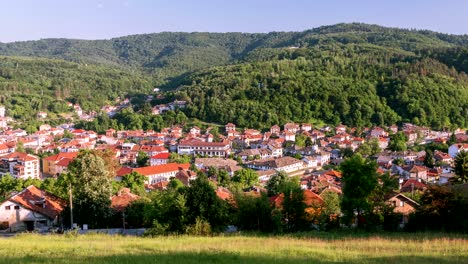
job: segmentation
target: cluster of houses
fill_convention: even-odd
[[[454,156],[461,151],[468,151],[468,137],[464,131],[456,130],[457,143],[450,146],[447,153],[435,152],[433,157],[441,165],[433,168],[424,167],[425,152],[394,152],[387,150],[390,140],[389,134],[401,131],[408,136],[409,144],[419,141],[425,143],[445,143],[451,135],[449,132],[436,131],[407,124],[401,127],[393,126],[386,128],[376,127],[363,130],[361,134],[356,135],[356,129],[343,126],[315,128],[310,124],[286,123],[282,128],[276,125],[264,132],[253,129],[238,129],[232,122],[225,125],[223,134],[212,133],[210,128],[203,130],[196,126],[186,129],[176,125],[165,128],[158,132],[137,130],[125,131],[107,130],[105,134],[99,135],[95,132],[77,129],[68,124],[55,127],[43,124],[35,134],[27,134],[23,129],[5,130],[0,133],[0,175],[9,174],[16,178],[25,179],[29,178],[42,179],[49,177],[56,177],[65,171],[81,149],[111,150],[121,167],[114,177],[118,181],[133,171],[146,176],[145,186],[148,191],[166,188],[171,178],[176,178],[186,185],[196,178],[195,167],[199,170],[208,170],[213,167],[225,171],[231,176],[243,168],[250,168],[257,171],[260,185],[265,184],[271,176],[281,171],[291,176],[299,176],[301,180],[301,187],[309,193],[306,197],[319,199],[326,192],[335,192],[341,195],[341,173],[327,167],[331,164],[338,164],[343,160],[341,149],[348,148],[354,151],[370,139],[376,139],[382,151],[373,156],[379,166],[378,172],[398,175],[400,183],[400,192],[389,198],[403,212],[409,213],[418,204],[408,196],[415,192],[424,190],[429,183],[446,183],[453,175],[452,169]],[[49,225],[57,221],[58,213],[65,203],[47,192],[39,190],[33,186],[11,197],[0,205],[0,226],[15,230]],[[119,209],[126,204],[121,201],[130,201],[136,197],[127,191],[120,192],[113,198]],[[176,163],[172,153],[193,157],[192,163]],[[144,152],[150,158],[145,166],[138,166],[137,160]],[[229,197],[229,190],[220,187],[217,192],[220,197]],[[294,144],[299,137],[306,138],[305,144]],[[183,107],[183,101],[176,101],[171,107]],[[18,147],[28,151],[27,153],[18,151]],[[37,154],[43,154],[44,158],[40,159]],[[116,109],[109,108],[109,114]]]

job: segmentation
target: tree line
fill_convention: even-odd
[[[398,179],[387,174],[378,174],[376,162],[363,158],[359,153],[349,157],[338,167],[342,174],[342,194],[332,191],[325,191],[320,196],[302,188],[298,177],[289,177],[285,172],[278,172],[269,179],[263,190],[258,188],[258,176],[255,171],[248,169],[238,170],[232,178],[222,169],[209,168],[205,170],[198,170],[194,165],[190,168],[197,173],[197,178],[187,186],[177,179],[171,179],[165,190],[145,191],[145,177],[135,172],[123,177],[121,181],[113,180],[117,166],[109,153],[91,150],[85,150],[80,152],[77,158],[70,164],[68,172],[57,177],[43,180],[21,180],[6,176],[0,178],[0,194],[2,199],[8,198],[12,192],[17,192],[32,184],[68,201],[70,191],[73,195],[73,212],[74,222],[80,225],[86,224],[91,228],[122,227],[124,221],[126,228],[147,228],[147,235],[152,236],[171,234],[188,234],[205,235],[224,232],[228,226],[234,226],[243,231],[254,231],[270,233],[283,233],[314,230],[336,230],[350,226],[369,231],[412,231],[441,230],[459,232],[466,232],[468,224],[466,219],[468,199],[463,183],[468,183],[468,173],[466,169],[467,153],[457,158],[457,178],[452,186],[430,185],[418,199],[419,205],[414,213],[410,215],[408,224],[402,230],[400,225],[403,215],[394,211],[395,205],[388,202],[388,198],[395,194],[398,189]],[[141,197],[132,203],[123,211],[116,211],[111,208],[111,197],[124,187]],[[71,225],[69,206],[63,213],[63,223],[65,227]],[[175,160],[181,157],[171,157]]]

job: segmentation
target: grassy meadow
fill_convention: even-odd
[[[97,235],[86,235],[74,236],[26,234],[8,238],[0,238],[0,263],[110,263],[114,264],[125,263],[236,263],[375,263],[383,264],[388,263],[468,263],[468,235],[456,235],[430,234],[349,235],[331,234],[304,234],[291,237],[285,236],[261,236],[243,235],[207,237],[171,236],[167,237],[149,238]]]

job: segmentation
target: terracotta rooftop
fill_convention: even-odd
[[[133,169],[132,171],[135,171],[143,175],[148,176],[152,175],[165,173],[177,171],[182,170],[180,169],[186,170],[190,168],[190,164],[188,163],[181,164],[173,163],[169,163],[167,164],[160,165],[154,166],[150,166],[138,168]]]
[[[304,203],[305,203],[307,207],[313,207],[322,205],[324,202],[322,198],[323,197],[321,197],[315,193],[309,190],[304,190]],[[283,193],[279,194],[279,195],[271,197],[270,200],[277,208],[281,208],[284,200],[284,195]]]
[[[58,162],[55,164],[58,166],[64,167],[68,167],[68,166],[73,160],[68,158],[64,158],[62,159]]]
[[[59,154],[53,155],[45,158],[42,160],[52,161],[57,162],[64,158],[73,159],[77,157],[78,153],[79,152],[60,152]]]
[[[119,212],[122,212],[129,205],[134,201],[139,199],[140,197],[137,195],[131,193],[129,188],[122,188],[118,193],[117,195],[111,197],[111,208]]]
[[[25,161],[31,161],[38,160],[38,157],[26,153],[18,152],[14,152],[1,156],[0,158],[5,159],[11,160],[14,159]]]
[[[179,146],[210,146],[224,147],[230,143],[226,142],[205,142],[200,140],[194,139],[190,139],[188,140],[184,140],[179,143]]]
[[[159,153],[159,154],[152,156],[151,159],[169,159],[170,153]]]
[[[37,212],[46,216],[53,219],[59,215],[64,209],[66,205],[66,201],[46,191],[44,191],[32,185],[31,185],[19,193],[9,198],[8,200],[15,203],[19,204],[24,207],[32,211]]]

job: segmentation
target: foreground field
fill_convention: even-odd
[[[468,236],[463,236],[428,234],[407,234],[376,236],[335,235],[328,234],[312,237],[308,235],[301,237],[262,237],[248,236],[204,237],[173,237],[145,238],[99,235],[91,235],[72,237],[53,235],[46,236],[38,235],[21,235],[16,237],[0,239],[0,263],[111,263],[115,264],[124,263],[241,263],[399,263],[468,263]]]

